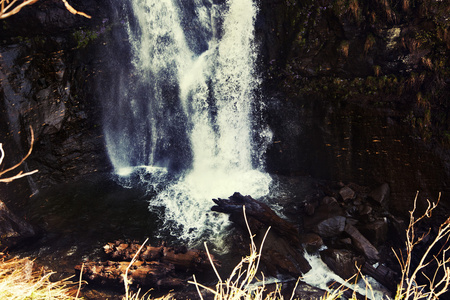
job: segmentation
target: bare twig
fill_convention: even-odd
[[[148,237],[140,247],[133,257],[131,261],[126,270],[125,274],[122,274],[123,280],[124,280],[125,292],[125,299],[128,300],[130,296],[129,291],[129,286],[131,285],[132,281],[131,279],[128,279],[128,272],[131,266],[136,262],[138,255],[141,251],[145,244],[147,243],[148,239]]]
[[[0,172],[0,177],[9,172],[14,170],[24,163],[24,162],[31,154],[33,149],[34,141],[34,133],[32,128],[30,125],[30,133],[31,137],[30,146],[28,153],[15,165],[7,169]],[[0,182],[8,183],[19,178],[34,174],[34,173],[38,172],[38,170],[34,170],[29,172],[23,173],[23,171],[21,171],[15,175],[5,178],[0,178]],[[5,155],[2,144],[0,142],[0,154],[1,152],[0,161],[0,165],[1,165],[4,159]]]
[[[412,266],[412,259],[414,247],[425,239],[429,235],[430,230],[420,236],[416,236],[415,228],[418,222],[425,218],[429,218],[440,201],[440,193],[437,203],[432,203],[428,200],[428,205],[424,214],[416,218],[414,214],[416,210],[417,194],[416,195],[413,208],[410,212],[410,221],[406,233],[406,248],[405,253],[394,251],[401,268],[402,276],[395,299],[437,299],[450,288],[450,268],[448,265],[450,258],[448,254],[450,247],[448,243],[450,236],[450,218],[441,224],[437,234],[428,246],[422,255],[417,266]],[[430,277],[422,270],[433,262],[436,262],[435,272]],[[422,274],[428,281],[427,285],[417,283],[417,275]],[[431,255],[431,251],[443,240],[444,244],[436,255]]]
[[[40,0],[24,0],[20,3],[19,4],[17,3],[21,0],[0,0],[1,7],[0,8],[0,19],[4,19],[16,14],[23,8],[39,1]],[[92,17],[82,12],[80,12],[76,10],[65,0],[61,0],[64,4],[67,10],[73,14],[77,14],[83,16],[87,18],[91,18]]]
[[[73,14],[78,14],[85,17],[90,19],[92,17],[82,12],[80,12],[76,10],[65,0],[61,0],[64,4],[67,10]]]

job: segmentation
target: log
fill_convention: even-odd
[[[149,245],[145,245],[136,258],[137,260],[144,261],[158,261],[173,264],[176,270],[180,270],[185,271],[210,268],[210,261],[205,251],[195,249],[189,250],[184,247],[169,247],[162,245],[156,247]],[[139,243],[129,243],[122,241],[117,241],[114,243],[109,243],[103,247],[105,252],[111,260],[130,261],[134,256],[141,246]],[[212,255],[212,260],[217,267],[221,264]]]
[[[398,275],[395,271],[385,266],[380,264],[377,268],[373,267],[370,263],[365,263],[360,271],[365,275],[367,275],[373,278],[382,285],[390,291],[394,293],[397,289]]]
[[[136,260],[128,270],[127,278],[136,284],[146,287],[153,287],[172,288],[185,285],[191,274],[199,270],[203,271],[206,267],[211,268],[209,259],[206,252],[194,249],[189,250],[184,247],[168,247],[163,244],[159,246],[144,245],[143,247],[138,242],[127,242],[119,240],[113,243],[108,243],[103,247],[107,257],[107,261],[97,262],[86,262],[83,267],[80,265],[74,267],[79,274],[83,268],[83,277],[88,281],[95,283],[106,285],[123,285],[124,277],[132,259],[135,257]],[[212,260],[217,267],[221,264],[211,256]]]
[[[301,276],[309,271],[311,267],[304,257],[299,235],[297,228],[292,224],[278,216],[269,206],[248,196],[244,196],[239,193],[235,193],[227,199],[213,199],[216,205],[212,207],[212,211],[222,212],[230,214],[230,218],[243,232],[247,232],[246,224],[243,221],[243,206],[245,206],[245,211],[250,229],[256,236],[255,241],[260,243],[269,225],[272,228],[267,236],[262,253],[261,259],[268,275],[276,276],[280,274],[288,274],[295,277]]]
[[[134,283],[144,286],[171,288],[181,286],[185,284],[185,280],[174,277],[174,266],[168,263],[154,262],[137,261],[129,268],[127,278]],[[106,262],[86,262],[83,267],[80,265],[76,265],[75,270],[79,273],[83,268],[83,277],[88,281],[104,285],[116,285],[123,284],[126,271],[130,264],[130,262],[104,261]]]
[[[370,261],[373,262],[378,262],[379,260],[379,252],[355,227],[350,224],[346,224],[345,228],[345,232],[349,235],[352,240],[353,245]]]
[[[245,210],[247,215],[268,226],[270,226],[281,236],[287,237],[293,245],[297,245],[300,247],[299,233],[296,227],[292,224],[278,216],[268,205],[254,199],[250,196],[244,196],[236,192],[227,199],[212,199],[217,204],[211,208],[214,211],[232,214],[237,214],[241,216],[243,211],[243,206],[245,206]]]

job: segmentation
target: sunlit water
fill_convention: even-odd
[[[150,209],[159,212],[164,223],[160,231],[177,236],[186,241],[197,242],[206,234],[210,240],[218,242],[221,234],[228,223],[228,217],[223,214],[213,214],[210,210],[213,198],[230,196],[237,191],[257,198],[268,194],[271,178],[263,170],[263,156],[267,145],[271,139],[271,131],[258,125],[263,123],[259,117],[262,107],[257,97],[260,81],[256,68],[257,50],[254,40],[254,24],[258,9],[252,0],[230,0],[220,4],[210,1],[184,1],[180,4],[170,0],[132,1],[132,13],[126,24],[133,55],[133,73],[122,77],[120,84],[120,94],[105,113],[105,134],[109,155],[121,183],[131,187],[135,184],[144,184],[153,195],[149,205]]]

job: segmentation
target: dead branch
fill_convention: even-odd
[[[0,19],[4,19],[18,13],[23,7],[28,6],[35,3],[40,0],[24,0],[20,3],[19,4],[20,0],[0,0],[1,7],[0,8]],[[78,14],[87,18],[91,18],[92,17],[82,12],[80,12],[76,10],[65,0],[61,0],[64,4],[67,10],[73,14]]]
[[[416,209],[417,195],[416,196],[413,209],[410,212],[410,222],[406,233],[407,237],[406,244],[406,250],[404,254],[400,251],[398,253],[394,251],[400,265],[402,273],[402,277],[397,292],[395,299],[437,299],[450,288],[450,268],[448,265],[450,262],[450,258],[448,254],[450,247],[448,243],[450,235],[450,218],[440,225],[437,235],[426,248],[425,252],[421,257],[417,266],[412,266],[412,259],[414,247],[423,240],[430,232],[430,231],[420,236],[416,236],[415,227],[417,223],[426,217],[429,218],[432,212],[437,206],[440,199],[440,195],[437,203],[432,203],[428,202],[428,206],[424,214],[419,217],[415,217],[414,214]],[[424,273],[424,269],[433,261],[436,263],[435,272],[431,277]],[[432,255],[430,251],[441,241],[446,241],[437,254]],[[427,286],[418,284],[417,277],[420,274],[424,275],[428,282]],[[438,273],[442,271],[442,277],[438,278]]]
[[[30,146],[28,153],[15,165],[7,169],[0,172],[0,177],[9,172],[14,170],[24,163],[24,162],[31,154],[33,149],[34,141],[34,133],[32,128],[30,125],[30,133],[31,137]],[[16,179],[24,177],[35,173],[39,171],[38,170],[34,170],[29,172],[25,172],[21,171],[15,175],[5,178],[0,178],[0,182],[8,183]],[[0,145],[0,165],[1,165],[5,157],[5,153],[1,142]]]
[[[74,9],[66,0],[62,0],[62,1],[64,4],[67,10],[73,14],[78,14],[85,17],[90,19],[92,17],[82,12],[80,12]]]

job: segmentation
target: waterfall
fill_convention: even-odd
[[[117,70],[120,79],[112,86],[114,97],[105,109],[104,125],[107,148],[116,173],[123,184],[132,186],[136,180],[146,185],[153,196],[149,203],[149,208],[162,214],[163,229],[193,243],[205,235],[214,241],[228,224],[228,216],[211,212],[212,198],[230,196],[236,191],[258,198],[268,194],[271,177],[263,171],[263,156],[267,145],[271,139],[271,131],[260,125],[259,112],[263,106],[257,97],[260,79],[256,71],[257,49],[254,39],[254,24],[258,9],[253,0],[229,0],[225,1],[199,0],[180,1],[172,0],[131,0],[131,12],[126,23],[132,54],[131,71]]]

